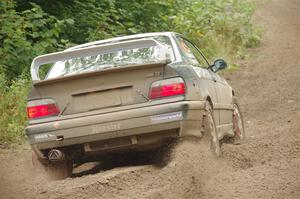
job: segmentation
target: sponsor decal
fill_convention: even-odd
[[[152,123],[159,123],[168,122],[182,120],[183,118],[183,113],[181,112],[175,112],[171,113],[163,114],[159,115],[151,116],[151,119]]]
[[[55,129],[59,129],[60,127],[60,123],[59,122],[55,122],[53,125],[53,126]]]
[[[56,136],[52,134],[46,133],[42,133],[44,134],[38,134],[34,135],[35,142],[36,141],[40,141],[51,140],[56,139]]]

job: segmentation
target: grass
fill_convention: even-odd
[[[0,92],[1,90],[0,97],[0,145],[9,145],[12,143],[18,144],[23,142],[25,137],[24,130],[27,122],[26,111],[26,100],[27,96],[30,86],[30,81],[26,78],[22,77],[12,82],[11,86],[6,86],[5,79],[0,75]]]

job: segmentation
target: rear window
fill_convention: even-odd
[[[62,61],[59,61],[51,65],[48,64],[45,68],[41,67],[39,72],[41,79],[48,79],[70,75],[75,74],[100,70],[117,67],[120,67],[128,65],[137,65],[142,64],[153,63],[157,62],[160,56],[160,49],[156,46],[152,46],[150,47],[138,48],[122,50],[118,50],[104,54],[74,58]],[[174,55],[171,43],[168,37],[164,36],[154,36],[149,39],[154,39],[164,46],[172,62],[174,59]]]

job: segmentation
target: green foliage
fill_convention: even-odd
[[[245,48],[252,47],[258,44],[260,37],[259,31],[252,23],[251,18],[255,8],[254,2],[250,0],[207,0],[203,1],[185,0],[180,2],[184,4],[186,9],[178,9],[177,13],[173,18],[173,29],[185,35],[193,40],[204,52],[209,58],[223,57],[230,60],[241,57]]]
[[[255,8],[254,0],[139,0],[61,0],[57,1],[49,0],[0,0],[0,132],[0,143],[20,141],[24,136],[24,127],[26,123],[25,100],[30,85],[29,76],[29,70],[32,59],[39,55],[64,49],[72,45],[118,36],[147,32],[172,31],[180,33],[186,36],[196,43],[210,59],[222,57],[232,62],[235,58],[243,58],[245,48],[252,47],[259,43],[259,31],[250,21]],[[43,70],[40,75],[45,76],[47,70]]]
[[[144,1],[144,0],[87,0],[83,1],[79,0],[62,0],[58,1],[44,0],[43,1],[37,0],[17,0],[17,10],[22,11],[30,8],[29,2],[34,2],[40,6],[46,12],[50,15],[54,16],[59,19],[70,19],[74,21],[74,24],[70,24],[65,27],[62,35],[64,39],[67,39],[74,43],[82,43],[94,40],[98,40],[115,36],[125,35],[146,32],[164,31],[169,29],[168,23],[166,22],[173,9],[171,2],[166,1],[148,0]]]
[[[106,38],[114,36],[127,35],[139,33],[150,32],[166,31],[170,28],[167,23],[167,16],[171,14],[170,7],[171,9],[171,5],[166,2],[150,0],[146,1],[128,0],[126,1],[116,1],[111,7],[111,11],[110,15],[107,15],[108,19],[107,23],[97,23],[97,30],[101,31],[90,31],[88,38],[92,40]]]
[[[29,67],[32,60],[35,56],[54,51],[58,49],[62,49],[65,45],[67,41],[61,41],[60,34],[63,27],[66,24],[72,23],[72,21],[63,20],[59,20],[54,17],[47,14],[36,4],[31,3],[32,8],[21,12],[16,12],[14,8],[15,4],[11,1],[7,0],[1,1],[0,8],[0,58],[0,66],[1,70],[5,75],[5,79],[9,82],[22,74],[29,74]]]
[[[12,81],[10,86],[5,85],[5,79],[4,75],[0,73],[0,132],[0,144],[7,144],[12,142],[17,143],[21,143],[24,139],[24,132],[25,126],[27,122],[26,113],[26,99],[30,85],[30,81],[22,76],[16,80]]]

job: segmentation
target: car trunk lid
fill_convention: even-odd
[[[51,98],[55,100],[61,111],[61,115],[66,115],[91,111],[101,109],[143,103],[147,101],[147,98],[150,87],[153,82],[163,79],[164,66],[165,68],[167,62],[159,62],[150,64],[134,65],[123,67],[119,67],[98,71],[89,72],[73,75],[61,77],[40,81],[34,82],[34,88],[38,94],[38,98]]]

